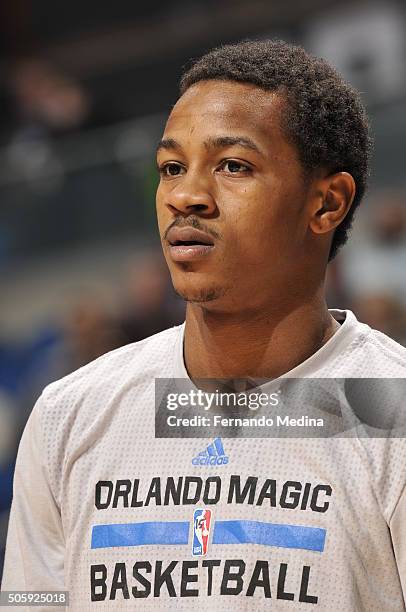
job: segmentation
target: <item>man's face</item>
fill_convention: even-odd
[[[195,84],[180,98],[170,114],[157,155],[160,179],[157,195],[158,222],[164,253],[176,291],[188,301],[199,302],[214,310],[236,311],[261,308],[294,292],[298,282],[303,283],[309,243],[308,183],[305,179],[295,146],[289,143],[280,126],[285,103],[281,95],[264,91],[249,84],[211,80]]]

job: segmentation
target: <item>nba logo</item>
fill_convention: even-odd
[[[210,530],[212,514],[212,511],[208,509],[197,509],[194,511],[193,522],[193,537],[192,552],[193,556],[204,556],[207,552]]]

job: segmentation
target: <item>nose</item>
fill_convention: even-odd
[[[180,213],[184,215],[195,214],[199,214],[202,216],[211,216],[216,210],[217,206],[207,180],[198,172],[187,172],[179,182],[167,195],[167,207],[174,213]]]

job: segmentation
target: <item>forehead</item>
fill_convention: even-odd
[[[212,132],[218,129],[223,130],[228,129],[254,133],[258,137],[267,137],[280,131],[280,118],[283,102],[281,94],[276,92],[268,92],[250,84],[225,81],[208,80],[200,82],[190,87],[177,102],[168,118],[165,130],[165,136],[176,131],[184,134],[201,131],[205,133]]]

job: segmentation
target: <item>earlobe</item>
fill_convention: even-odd
[[[322,193],[318,205],[310,222],[310,227],[314,233],[321,234],[329,232],[337,227],[343,220],[350,209],[354,199],[356,188],[354,179],[351,174],[344,172],[339,172],[325,178]]]

